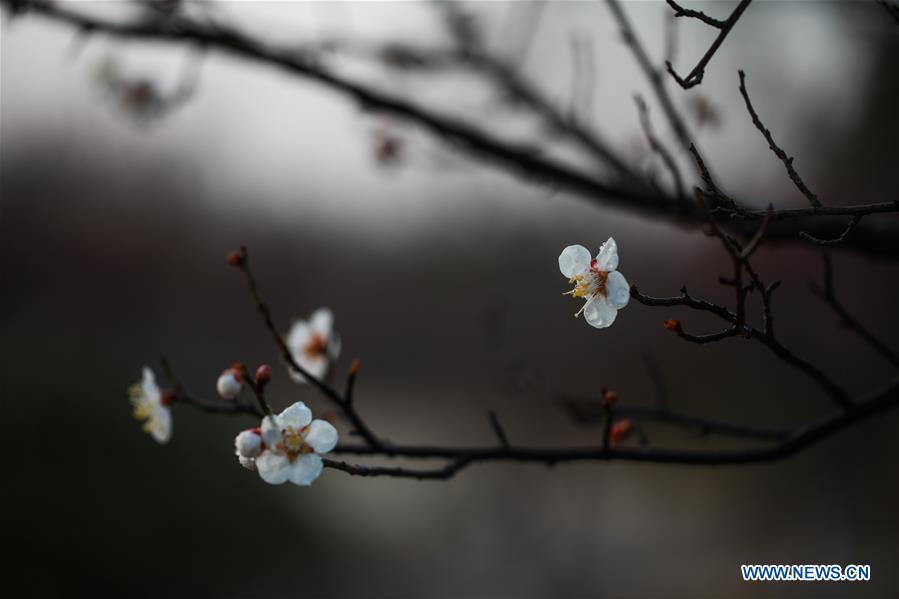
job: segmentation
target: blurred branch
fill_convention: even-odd
[[[391,114],[416,123],[460,148],[532,181],[548,182],[580,195],[592,202],[691,227],[701,226],[706,218],[697,207],[652,189],[645,183],[630,177],[610,183],[549,158],[539,156],[534,147],[504,142],[467,123],[344,78],[324,68],[312,53],[272,47],[222,24],[193,22],[178,11],[162,21],[158,19],[123,22],[105,20],[44,0],[30,0],[24,5],[14,0],[0,0],[4,6],[49,18],[91,32],[129,38],[189,43],[277,66],[295,75],[316,81],[357,101],[362,107]],[[773,222],[789,218],[798,220],[792,225],[772,225],[767,237],[773,241],[796,241],[800,231],[822,239],[832,236],[832,228],[815,217],[899,211],[898,200],[855,207],[814,207],[804,210],[775,210],[771,216]],[[530,105],[538,107],[538,112],[602,155],[614,167],[617,160],[623,173],[627,168],[604,144],[586,133],[582,126],[576,126],[512,71],[482,55],[477,55],[473,62],[493,72]],[[659,71],[652,66],[646,53],[638,43],[616,0],[610,0],[609,5],[622,24],[622,30],[648,76],[661,105],[681,144],[690,143],[685,127],[663,87]],[[851,247],[882,256],[899,256],[899,236],[890,228],[860,224],[841,247]],[[742,231],[744,221],[764,218],[765,212],[742,207],[732,211],[730,227]]]
[[[684,90],[689,89],[700,84],[703,80],[705,69],[710,61],[752,0],[742,0],[726,20],[722,21],[712,18],[699,11],[688,10],[684,9],[671,0],[667,0],[669,5],[675,10],[675,16],[685,16],[697,19],[708,25],[720,30],[718,35],[704,55],[686,77],[680,77],[674,69],[670,61],[666,63],[667,71]]]
[[[899,369],[899,356],[882,341],[859,322],[843,305],[836,297],[833,280],[833,269],[830,257],[826,253],[822,255],[824,267],[824,283],[822,288],[813,282],[809,284],[812,293],[824,301],[840,318],[845,326],[850,329],[895,367]]]
[[[899,25],[899,4],[885,0],[876,0],[877,4],[883,7],[886,12],[891,16],[897,25]]]

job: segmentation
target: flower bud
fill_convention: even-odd
[[[663,322],[663,326],[668,330],[677,333],[682,333],[682,327],[680,321],[675,319],[668,319]]]
[[[262,452],[262,439],[260,435],[253,430],[245,430],[238,434],[235,440],[235,446],[236,454],[243,458],[255,458]]]
[[[233,368],[224,371],[218,379],[216,387],[218,392],[221,397],[227,400],[232,400],[240,393],[243,387],[243,376],[241,372]]]
[[[255,374],[256,384],[261,388],[265,386],[270,382],[272,374],[272,369],[270,365],[266,364],[261,364],[257,369]]]
[[[618,398],[617,392],[609,390],[604,392],[603,397],[603,404],[608,407],[614,406],[617,402]]]
[[[227,261],[229,265],[237,267],[242,267],[245,261],[244,257],[241,252],[235,251],[230,251],[227,256]]]
[[[633,421],[629,419],[621,419],[623,420],[618,420],[613,423],[610,430],[609,435],[611,442],[616,444],[624,441],[633,429]]]

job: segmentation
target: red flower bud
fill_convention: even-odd
[[[603,404],[608,407],[614,406],[617,402],[618,398],[617,392],[609,390],[604,392],[603,397]]]
[[[270,382],[272,375],[272,369],[270,365],[266,364],[261,364],[257,369],[255,375],[257,385],[264,386]]]
[[[629,419],[624,419],[613,422],[609,433],[610,441],[614,444],[622,443],[633,430],[633,421]]]
[[[245,260],[243,254],[237,251],[230,251],[227,256],[227,261],[229,265],[237,267],[243,267]]]
[[[678,333],[682,332],[682,327],[680,321],[675,319],[668,319],[663,321],[663,325],[667,330]]]

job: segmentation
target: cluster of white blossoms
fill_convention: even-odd
[[[135,418],[144,421],[143,430],[148,433],[159,443],[166,443],[170,440],[172,433],[172,418],[169,406],[170,400],[164,396],[156,383],[154,374],[149,367],[144,367],[142,380],[132,385],[128,390],[129,398],[133,408]]]
[[[249,469],[256,470],[264,481],[271,484],[281,484],[288,481],[301,486],[309,486],[318,478],[323,468],[322,454],[330,452],[337,444],[338,432],[329,422],[312,418],[312,413],[304,403],[296,402],[279,414],[265,417],[260,427],[243,431],[235,437],[235,448],[240,464]]]
[[[575,288],[565,293],[575,298],[585,298],[585,303],[574,316],[583,315],[588,324],[597,328],[605,328],[611,326],[617,317],[617,311],[627,306],[630,296],[629,285],[624,276],[617,271],[619,259],[617,245],[614,239],[610,237],[601,247],[594,259],[589,250],[579,244],[566,247],[559,256],[559,267],[562,274],[569,279],[569,283],[575,283]]]
[[[331,361],[339,357],[341,348],[340,336],[333,330],[334,317],[332,311],[327,308],[320,308],[313,313],[308,321],[302,320],[296,320],[292,325],[286,337],[286,343],[295,361],[311,375],[318,379],[322,379],[328,371]],[[290,376],[298,383],[303,383],[307,382],[303,375],[288,368]]]

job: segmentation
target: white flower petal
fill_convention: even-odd
[[[247,458],[256,458],[261,452],[262,439],[260,435],[250,430],[245,430],[238,434],[235,440],[235,448],[237,455]]]
[[[338,432],[335,427],[328,422],[320,419],[316,419],[311,422],[308,432],[305,437],[305,442],[316,452],[320,454],[328,453],[336,446],[338,439]]]
[[[312,420],[312,414],[310,409],[302,402],[296,402],[287,408],[278,415],[278,422],[282,428],[288,428],[299,429],[308,425]]]
[[[275,448],[281,440],[281,433],[282,425],[278,416],[267,416],[263,418],[261,427],[262,433],[262,439],[268,448]]]
[[[604,328],[608,327],[614,322],[617,315],[617,310],[602,295],[597,295],[585,305],[583,313],[585,320],[592,326],[598,328]]]
[[[619,260],[617,244],[611,236],[602,246],[599,251],[596,258],[597,262],[597,267],[599,270],[608,272],[616,270],[618,267]]]
[[[159,404],[161,400],[161,392],[155,381],[155,376],[153,372],[150,368],[145,366],[142,371],[143,377],[141,385],[145,397],[154,404]]]
[[[333,327],[334,316],[331,310],[327,308],[320,308],[311,315],[309,322],[309,326],[312,332],[320,334],[325,338],[328,338]]]
[[[315,453],[309,453],[296,458],[289,468],[289,480],[296,485],[305,486],[311,485],[318,477],[321,473],[323,468],[323,463],[321,457]]]
[[[565,248],[561,253],[558,260],[561,273],[568,278],[575,276],[582,273],[589,268],[592,258],[590,252],[584,247],[580,245],[572,245]]]
[[[609,273],[606,283],[607,298],[609,303],[617,309],[623,308],[628,304],[630,296],[630,290],[628,282],[622,274],[618,271],[613,271]]]
[[[256,459],[242,456],[239,456],[239,461],[240,465],[247,469],[252,471],[256,471]]]
[[[266,482],[270,484],[281,484],[287,481],[290,475],[291,469],[291,465],[286,455],[285,455],[266,450],[255,459],[255,466],[261,478]]]
[[[329,358],[333,360],[337,359],[340,355],[342,346],[342,342],[340,336],[334,331],[332,331],[328,343],[328,347],[327,349]]]
[[[286,344],[294,356],[301,354],[310,341],[312,334],[308,324],[302,320],[297,320],[292,325],[285,339]]]
[[[170,440],[172,435],[172,419],[170,409],[160,404],[156,408],[150,431],[151,436],[158,442],[164,444]]]
[[[296,357],[297,363],[309,373],[313,377],[317,379],[322,379],[327,372],[330,362],[326,357],[320,354],[316,354],[311,356],[304,353]],[[291,377],[297,382],[302,383],[306,382],[305,376],[291,370]]]

